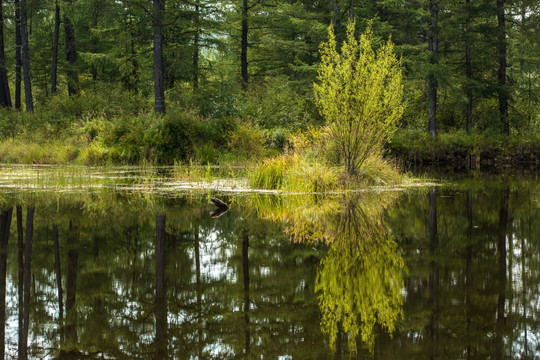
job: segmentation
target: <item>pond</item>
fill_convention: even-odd
[[[395,191],[369,191],[351,195],[287,195],[177,190],[168,177],[168,169],[157,171],[126,169],[63,172],[53,168],[9,168],[0,170],[0,320],[0,358],[91,359],[254,359],[422,359],[536,358],[540,356],[540,218],[538,202],[539,181],[535,177],[479,176],[443,181],[442,185]],[[209,200],[216,196],[230,205],[230,210],[219,214]]]

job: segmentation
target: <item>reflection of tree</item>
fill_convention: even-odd
[[[28,351],[27,344],[28,340],[29,324],[30,302],[31,269],[32,242],[33,238],[34,220],[34,207],[30,205],[27,209],[27,213],[26,234],[24,256],[24,274],[23,309],[23,318],[22,341],[22,351],[18,358],[23,359],[28,359]]]
[[[345,332],[349,333],[349,348],[353,353],[356,348],[356,337],[360,334],[363,341],[372,349],[374,344],[374,335],[373,330],[376,324],[381,325],[391,333],[395,327],[394,322],[402,316],[401,306],[403,301],[402,296],[404,262],[398,252],[397,245],[391,238],[380,218],[370,218],[358,202],[348,201],[344,211],[338,214],[330,220],[327,240],[329,247],[327,255],[321,262],[316,282],[316,291],[320,291],[319,304],[323,317],[321,322],[322,330],[330,335],[331,346],[334,347],[340,323]]]
[[[499,221],[497,246],[498,258],[498,296],[497,307],[495,356],[496,359],[504,359],[504,343],[503,339],[505,327],[505,316],[507,269],[507,251],[506,246],[508,227],[508,207],[509,189],[507,186],[503,191],[503,194],[499,209]]]
[[[395,329],[395,321],[402,316],[402,298],[404,262],[400,255],[396,244],[382,221],[382,211],[393,201],[393,195],[388,193],[371,193],[351,198],[338,199],[332,198],[319,199],[308,197],[255,198],[251,200],[259,216],[268,219],[286,224],[286,232],[293,241],[310,243],[319,242],[326,243],[329,247],[326,257],[321,261],[318,271],[315,290],[319,293],[319,305],[322,315],[321,327],[323,332],[329,334],[331,347],[335,349],[340,331],[348,333],[349,350],[356,353],[356,341],[358,334],[371,350],[374,344],[374,328],[377,323],[391,332]]]
[[[3,211],[0,215],[0,358],[5,359],[5,330],[6,308],[6,281],[7,259],[8,244],[12,214],[12,208]]]
[[[165,263],[166,231],[165,229],[166,219],[165,215],[156,215],[156,222],[155,255],[156,276],[155,285],[156,286],[155,295],[155,359],[163,359],[167,358],[167,312],[166,301],[165,278]]]

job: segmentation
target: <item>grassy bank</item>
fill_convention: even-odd
[[[0,163],[41,164],[120,165],[138,165],[142,164],[171,165],[177,162],[193,162],[201,164],[243,163],[277,153],[288,133],[281,131],[264,130],[250,121],[233,116],[205,117],[196,112],[187,110],[184,105],[172,104],[164,116],[155,115],[144,99],[126,92],[110,90],[103,94],[89,92],[69,98],[60,96],[52,98],[33,114],[12,110],[0,109]]]
[[[425,131],[401,130],[394,135],[391,142],[387,144],[387,157],[397,160],[406,165],[431,165],[479,168],[501,166],[509,167],[516,166],[540,166],[540,136],[534,133],[520,136],[512,136],[477,134],[468,135],[462,132],[443,134],[434,139]]]

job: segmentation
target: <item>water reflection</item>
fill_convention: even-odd
[[[86,194],[38,194],[7,197],[0,208],[0,296],[5,358],[22,358],[25,350],[30,358],[198,359],[267,358],[300,359],[313,358],[436,359],[540,358],[540,290],[540,215],[537,201],[538,185],[503,181],[479,186],[464,182],[453,188],[426,189],[400,193],[366,194],[358,197],[312,198],[296,196],[265,196],[223,197],[232,209],[217,219],[211,218],[209,198],[195,197],[163,198],[112,191]]]
[[[373,350],[375,336],[374,331],[378,325],[391,333],[395,330],[395,322],[402,318],[402,309],[405,266],[398,247],[382,218],[382,213],[395,199],[395,194],[386,193],[329,199],[301,198],[304,203],[300,206],[297,201],[291,204],[285,197],[279,205],[261,201],[257,203],[260,216],[278,220],[289,224],[287,231],[293,240],[310,244],[318,242],[326,244],[328,248],[326,256],[322,259],[318,268],[315,289],[319,296],[318,304],[322,315],[321,326],[322,332],[329,335],[331,349],[341,352],[341,343],[342,331],[348,336],[348,350],[352,353],[357,353],[357,340],[358,334],[369,350]]]

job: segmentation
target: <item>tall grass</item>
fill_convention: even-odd
[[[294,135],[290,140],[292,147],[287,150],[285,154],[261,161],[255,166],[250,169],[249,175],[250,185],[254,188],[279,190],[287,192],[316,193],[324,193],[355,190],[359,190],[366,186],[375,185],[394,185],[403,181],[404,177],[394,165],[389,160],[385,160],[378,156],[371,156],[362,166],[355,176],[348,175],[343,166],[338,165],[339,159],[335,158],[334,150],[327,141],[323,130],[311,130],[306,133]]]

